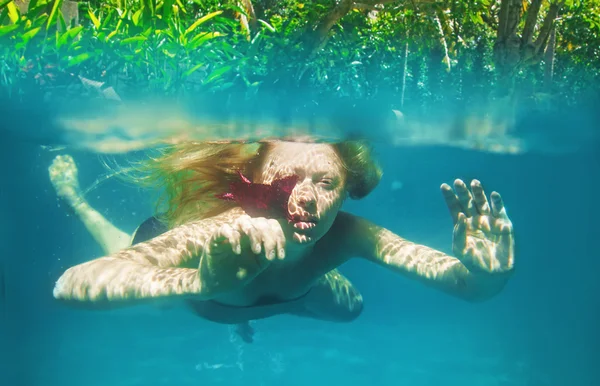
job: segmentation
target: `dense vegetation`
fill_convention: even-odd
[[[412,0],[408,1],[374,0],[241,1],[191,0],[97,0],[75,3],[65,0],[0,0],[0,77],[2,100],[32,104],[98,98],[128,100],[140,98],[196,98],[200,95],[233,95],[241,105],[286,100],[305,104],[338,98],[369,100],[376,106],[392,107],[424,116],[433,111],[489,110],[493,106],[544,109],[571,108],[597,97],[600,74],[600,0]]]

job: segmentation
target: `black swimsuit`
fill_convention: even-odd
[[[152,216],[140,224],[134,233],[132,243],[132,245],[147,241],[164,233],[169,229],[167,225],[162,222],[156,217]]]

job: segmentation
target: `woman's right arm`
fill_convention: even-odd
[[[211,236],[223,225],[233,221],[244,213],[241,209],[235,208],[217,216],[180,226],[150,240],[140,243],[109,256],[100,258],[71,267],[57,280],[53,293],[55,298],[76,305],[89,306],[93,308],[110,308],[122,305],[128,305],[166,298],[193,296],[197,299],[208,298],[214,295],[214,291],[203,284],[198,271],[200,259]]]

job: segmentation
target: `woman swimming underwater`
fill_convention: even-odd
[[[347,141],[334,144],[273,140],[251,144],[229,143],[186,143],[174,145],[160,157],[145,162],[144,169],[148,174],[141,182],[164,188],[166,207],[159,221],[152,218],[137,230],[131,247],[127,234],[117,229],[86,205],[71,203],[85,223],[96,229],[96,240],[104,244],[108,255],[68,268],[57,281],[53,293],[55,298],[68,304],[102,309],[163,301],[184,300],[200,317],[220,323],[241,323],[280,314],[289,314],[338,322],[352,321],[361,314],[363,301],[359,291],[335,269],[351,258],[360,257],[467,301],[483,301],[499,293],[511,276],[514,266],[514,231],[499,194],[494,191],[488,200],[479,181],[473,180],[469,186],[457,179],[452,187],[442,183],[441,190],[454,221],[453,256],[409,241],[365,219],[340,210],[345,198],[361,199],[375,189],[382,172],[372,157],[369,147],[359,141]],[[58,196],[74,198],[74,192],[61,193],[57,187]]]

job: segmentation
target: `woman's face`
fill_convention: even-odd
[[[266,157],[261,176],[261,183],[270,184],[273,180],[293,175],[298,175],[299,179],[289,198],[288,204],[289,218],[287,230],[293,235],[293,240],[300,244],[310,244],[317,241],[327,233],[332,225],[343,202],[346,194],[345,190],[346,174],[341,160],[331,145],[325,144],[286,142],[277,142]]]

